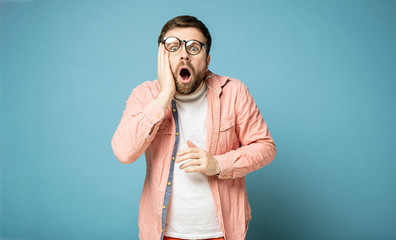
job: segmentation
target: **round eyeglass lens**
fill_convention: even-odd
[[[199,53],[201,49],[201,45],[198,41],[192,40],[191,40],[187,42],[186,45],[187,52],[193,55],[197,54]]]
[[[164,44],[166,49],[171,52],[177,51],[178,50],[180,46],[180,42],[177,38],[173,37],[168,37],[170,38],[165,39],[165,44]]]

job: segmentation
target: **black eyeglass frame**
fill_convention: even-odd
[[[202,45],[205,48],[207,53],[209,53],[208,50],[208,49],[205,44],[198,40],[194,39],[188,40],[189,41],[184,40],[180,40],[179,38],[173,36],[169,36],[169,37],[164,38],[162,42],[163,43],[166,50],[170,52],[175,52],[179,50],[182,45],[183,41],[184,42],[186,47],[187,45],[187,43],[191,41],[195,41],[199,43],[200,44],[200,48],[199,52],[193,54],[189,52],[187,48],[186,49],[187,53],[191,55],[196,55],[200,53],[202,49]],[[179,42],[179,48],[173,51],[172,51],[167,48],[165,43],[168,38],[174,38],[178,40]]]

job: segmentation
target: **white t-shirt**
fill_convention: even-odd
[[[194,239],[217,238],[223,236],[216,212],[215,202],[211,191],[207,175],[198,172],[190,173],[186,173],[178,167],[186,161],[179,163],[175,163],[172,190],[170,198],[170,203],[168,209],[164,236],[186,239]],[[205,124],[207,109],[206,87],[205,82],[201,89],[195,94],[186,96],[176,95],[175,100],[177,108],[179,124],[179,151],[188,148],[187,140],[191,140],[195,145],[206,150],[206,128]]]

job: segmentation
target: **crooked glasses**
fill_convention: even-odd
[[[183,40],[178,39],[180,38],[174,37],[166,37],[168,38],[164,38],[163,42],[166,50],[170,52],[174,52],[178,51],[182,44],[182,42],[184,42],[186,51],[191,55],[195,55],[199,54],[202,48],[202,45],[208,52],[208,50],[205,44],[197,40],[187,40],[189,41]]]

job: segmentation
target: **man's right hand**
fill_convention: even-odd
[[[158,53],[157,71],[157,75],[160,85],[160,91],[156,98],[157,103],[164,109],[167,109],[176,91],[175,83],[170,64],[169,56],[169,52],[165,48],[163,43],[160,43]]]

